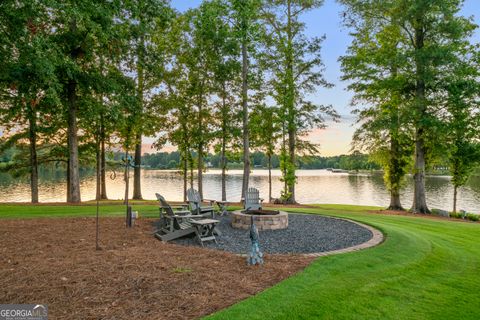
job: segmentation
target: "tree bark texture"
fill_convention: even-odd
[[[271,171],[272,167],[271,160],[272,156],[269,152],[268,157],[268,174],[269,192],[269,203],[273,202],[272,201],[272,176]]]
[[[67,202],[73,203],[77,203],[81,202],[80,189],[79,166],[78,138],[77,119],[77,110],[76,91],[77,83],[73,80],[69,80],[67,87],[68,111],[68,127],[67,131],[68,139],[68,187]]]
[[[296,128],[295,91],[294,68],[294,57],[293,40],[292,21],[291,23],[292,15],[291,1],[289,0],[287,6],[287,37],[286,60],[286,85],[287,83],[286,103],[288,127],[288,139],[290,170],[293,170],[293,176],[295,176],[296,156]],[[295,179],[288,181],[288,188],[289,196],[286,200],[286,202],[291,204],[296,203],[295,196]]]
[[[37,121],[36,114],[35,110],[30,109],[29,122],[29,130],[30,164],[30,177],[31,199],[31,203],[39,203],[38,186],[38,165],[37,150],[36,148],[37,144],[36,139],[37,141]]]
[[[143,199],[141,189],[141,160],[142,152],[141,154],[142,144],[142,138],[141,134],[139,134],[135,137],[137,142],[135,146],[134,165],[134,179],[133,194],[132,198],[138,200],[139,200]]]
[[[430,213],[426,202],[425,179],[425,145],[424,136],[425,130],[422,121],[426,115],[425,82],[425,63],[420,54],[424,46],[424,38],[423,19],[419,18],[416,25],[415,32],[415,47],[416,55],[415,59],[416,69],[416,89],[415,94],[417,113],[417,117],[415,132],[415,153],[414,176],[414,196],[412,208],[412,211],[416,213]]]
[[[248,61],[247,42],[246,35],[242,42],[242,100],[243,122],[243,159],[244,165],[243,172],[242,191],[241,196],[243,200],[245,198],[246,192],[249,186],[250,168],[250,154],[249,127],[248,118],[249,120],[248,109],[248,84],[247,80],[248,72]]]
[[[404,210],[401,204],[400,195],[400,188],[402,176],[399,174],[399,170],[401,170],[399,160],[400,155],[399,144],[396,137],[395,133],[391,132],[390,135],[390,163],[389,167],[390,173],[389,172],[390,180],[390,204],[387,210]]]
[[[101,139],[100,145],[101,143],[101,148],[100,152],[101,160],[100,172],[101,180],[101,190],[100,199],[104,200],[108,199],[106,189],[106,158],[105,143],[106,138],[104,121],[103,114],[101,117],[100,140]]]
[[[101,144],[99,140],[99,137],[97,137],[96,146],[95,145],[96,153],[96,200],[100,200],[101,198],[101,184],[102,186],[101,179],[102,181],[101,174],[101,148]]]

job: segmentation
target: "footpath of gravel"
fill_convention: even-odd
[[[317,253],[346,248],[361,244],[371,239],[373,235],[371,231],[359,225],[349,221],[321,216],[316,215],[296,214],[289,214],[289,225],[287,229],[279,230],[268,230],[259,232],[260,240],[260,247],[263,252],[273,254],[302,253]],[[205,247],[226,251],[239,254],[245,254],[249,252],[250,246],[249,230],[235,229],[231,227],[231,216],[227,215],[222,217],[216,217],[221,222],[216,227],[221,231],[221,235],[217,237],[217,243],[211,241],[203,243]],[[200,246],[197,239],[193,237],[186,237],[171,241],[179,244],[192,246]]]

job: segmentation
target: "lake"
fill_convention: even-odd
[[[383,184],[382,174],[357,174],[335,173],[325,170],[298,170],[297,197],[298,202],[307,204],[312,203],[334,203],[387,206],[389,202],[389,195]],[[181,175],[177,171],[155,170],[142,170],[142,191],[144,199],[155,199],[156,192],[163,195],[169,200],[181,201],[183,183]],[[452,206],[453,188],[450,182],[450,177],[442,176],[428,176],[426,180],[428,207],[450,210]],[[41,173],[40,186],[40,202],[65,202],[66,185],[64,181],[65,172]],[[3,173],[0,177],[0,202],[30,202],[30,192],[27,178],[15,179]],[[458,208],[471,212],[480,213],[480,178],[474,176],[467,185],[459,190]],[[204,197],[210,199],[221,199],[221,182],[220,170],[213,169],[204,174]],[[242,178],[242,170],[229,170],[227,180],[227,198],[231,201],[239,201],[241,192]],[[121,173],[115,177],[109,174],[107,178],[107,194],[110,199],[123,199],[125,185]],[[252,173],[250,185],[259,189],[262,197],[266,199],[268,195],[268,170],[255,169]],[[82,200],[90,200],[95,198],[95,177],[91,174],[82,174],[81,184]],[[402,194],[402,204],[407,208],[411,206],[413,189],[412,177],[408,177],[408,182]],[[273,170],[273,197],[279,197],[282,184],[280,180],[281,174],[279,170]]]

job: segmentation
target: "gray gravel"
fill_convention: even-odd
[[[289,228],[281,230],[268,230],[259,232],[260,240],[260,249],[266,253],[315,253],[340,249],[360,244],[369,240],[373,237],[372,233],[367,229],[348,221],[315,215],[293,214],[289,214]],[[216,237],[218,242],[216,245],[213,241],[205,242],[203,246],[235,253],[245,254],[249,252],[250,248],[249,230],[235,229],[231,227],[231,217],[229,215],[216,218],[221,221],[217,226],[221,232],[221,235]],[[199,246],[198,240],[194,237],[186,237],[171,241],[177,244]]]

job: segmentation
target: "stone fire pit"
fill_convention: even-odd
[[[287,212],[281,211],[273,211],[263,210],[260,212],[245,213],[240,210],[232,212],[232,220],[231,224],[233,228],[242,229],[249,229],[251,225],[251,221],[252,215],[254,218],[254,222],[256,226],[259,231],[269,230],[273,230],[286,229],[288,226],[288,216]]]

